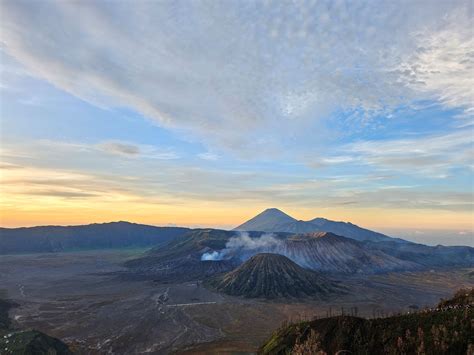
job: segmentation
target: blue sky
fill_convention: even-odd
[[[79,223],[117,219],[158,224],[210,225],[228,228],[266,207],[279,207],[302,219],[320,216],[357,223],[421,241],[472,244],[473,222],[473,130],[472,126],[474,74],[472,2],[455,1],[367,1],[200,1],[127,2],[1,1],[1,102],[2,224],[7,226],[59,223]]]

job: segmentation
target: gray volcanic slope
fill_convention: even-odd
[[[133,273],[133,277],[137,278],[141,277],[148,278],[150,277],[157,280],[181,282],[191,280],[198,280],[212,275],[218,273],[226,272],[235,268],[236,264],[231,260],[223,260],[214,262],[201,260],[202,254],[215,249],[219,250],[224,248],[229,238],[235,235],[235,232],[209,229],[191,230],[181,238],[164,245],[152,249],[143,256],[136,259],[127,261],[125,264]]]
[[[351,223],[333,221],[322,218],[317,218],[307,221],[297,220],[281,211],[275,208],[271,208],[266,210],[244,223],[234,229],[238,231],[254,231],[277,232],[295,233],[296,234],[312,232],[329,232],[359,241],[392,241],[403,242],[402,240],[393,238],[380,233],[365,229]]]
[[[177,282],[202,279],[218,273],[226,272],[231,270],[241,263],[241,259],[229,257],[224,260],[212,261],[205,261],[201,260],[203,254],[205,253],[224,249],[229,239],[238,235],[238,233],[231,231],[208,229],[197,229],[189,232],[182,237],[171,242],[165,245],[154,248],[141,257],[127,262],[125,264],[133,274],[133,277],[139,277],[152,278],[158,280]],[[248,235],[253,238],[259,238],[264,232],[253,232]]]
[[[321,276],[316,272],[304,269],[283,255],[263,253],[254,256],[240,266],[235,270],[207,281],[206,285],[218,291],[237,296],[242,296],[252,298],[309,297],[323,298],[333,293],[340,293],[341,289],[334,283]]]
[[[269,252],[276,252],[286,256],[303,267],[316,270],[331,272],[354,273],[368,273],[419,269],[420,265],[411,261],[398,259],[379,250],[370,250],[364,247],[362,243],[340,236],[330,233],[320,232],[297,235],[290,237],[275,250],[270,249]]]

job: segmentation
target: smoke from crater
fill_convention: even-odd
[[[215,251],[204,253],[201,258],[202,261],[215,261],[227,259],[234,257],[245,259],[257,253],[275,250],[282,246],[283,242],[282,240],[278,239],[271,233],[262,235],[256,238],[251,238],[247,232],[239,232],[238,236],[230,238],[225,248],[219,251]]]

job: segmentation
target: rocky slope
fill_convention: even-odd
[[[152,278],[157,280],[178,282],[182,281],[202,279],[218,273],[222,273],[234,269],[240,262],[236,260],[229,260],[207,261],[201,260],[203,254],[211,251],[224,249],[228,240],[236,233],[221,230],[207,229],[193,230],[184,235],[181,239],[173,241],[163,246],[157,247],[152,249],[142,257],[129,261],[125,264],[136,277]]]
[[[331,294],[338,293],[342,291],[340,287],[314,271],[306,270],[282,255],[265,253],[261,253],[254,256],[233,271],[213,278],[205,282],[208,286],[216,290],[230,295],[247,297],[248,298],[282,298],[293,297],[297,298],[304,297],[324,298]]]
[[[278,249],[278,253],[286,256],[300,265],[310,269],[329,272],[356,273],[369,273],[418,269],[419,265],[414,262],[405,260],[401,260],[378,250],[367,250],[361,243],[348,238],[325,232],[296,235],[288,238],[284,242]]]

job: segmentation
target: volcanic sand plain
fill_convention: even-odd
[[[6,255],[0,257],[0,295],[13,300],[20,305],[11,311],[16,327],[33,328],[62,339],[79,353],[95,354],[114,353],[118,354],[141,353],[165,354],[170,352],[192,354],[212,353],[227,354],[242,354],[253,353],[271,333],[284,322],[338,314],[342,312],[368,317],[381,316],[397,312],[408,312],[417,307],[432,306],[441,298],[450,296],[457,288],[474,286],[474,269],[431,270],[422,272],[411,272],[370,275],[355,275],[337,276],[337,280],[347,288],[347,294],[335,296],[325,301],[306,300],[255,300],[228,296],[209,291],[197,281],[175,284],[119,277],[127,270],[122,265],[125,261],[140,255],[144,249],[87,251],[64,253],[25,255]]]

